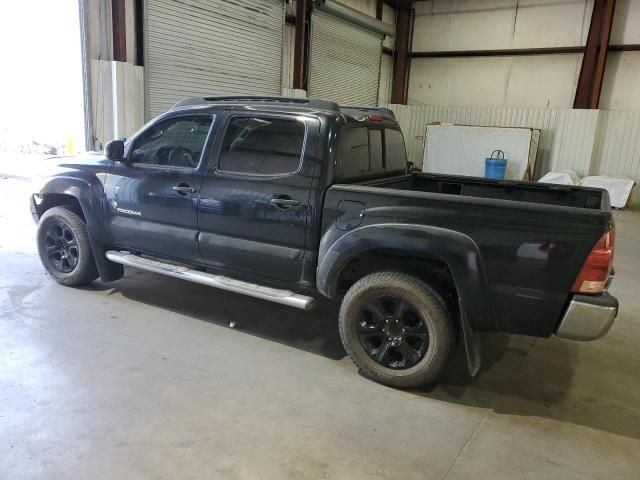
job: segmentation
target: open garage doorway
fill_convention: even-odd
[[[84,104],[80,26],[77,0],[32,0],[27,2],[6,2],[1,8],[0,48],[3,65],[3,74],[0,79],[0,176],[33,178],[41,171],[47,158],[57,155],[72,154],[84,149]]]

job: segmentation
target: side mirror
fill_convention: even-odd
[[[115,140],[108,142],[105,146],[104,152],[107,159],[114,161],[122,162],[124,157],[124,142],[121,140]]]

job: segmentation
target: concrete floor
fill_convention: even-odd
[[[326,478],[471,479],[636,479],[640,472],[640,213],[617,212],[617,277],[611,289],[623,306],[617,322],[606,338],[590,343],[535,339],[495,334],[483,336],[485,366],[480,376],[472,381],[457,373],[456,363],[437,387],[419,392],[396,391],[361,378],[339,344],[334,307],[325,305],[310,314],[176,280],[130,270],[125,279],[109,285],[98,283],[87,289],[62,288],[45,275],[35,253],[31,220],[25,198],[32,187],[18,180],[1,179],[0,190],[0,479],[83,479],[321,479]]]

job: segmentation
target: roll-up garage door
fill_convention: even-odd
[[[216,94],[259,94],[279,95],[281,91],[282,45],[284,22],[284,1],[278,0],[145,0],[145,82],[146,116],[150,119],[167,110],[177,101],[186,97]]]
[[[380,34],[321,10],[314,9],[311,21],[311,36],[308,87],[310,97],[323,98],[345,104],[364,104],[373,105],[377,104],[383,36]]]

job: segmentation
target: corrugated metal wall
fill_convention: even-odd
[[[308,90],[310,97],[322,98],[336,101],[343,104],[352,104],[373,105],[378,101],[378,93],[382,47],[382,35],[321,10],[314,9],[312,13],[311,26]]]
[[[602,175],[631,178],[640,184],[640,111],[615,111],[599,110],[599,119],[590,174],[595,175]],[[640,189],[635,188],[630,202],[636,204],[640,203]]]
[[[594,151],[594,159],[590,173],[594,175],[607,175],[633,178],[640,181],[640,111],[607,111],[601,110],[599,114],[599,122]]]
[[[282,88],[282,53],[284,22],[284,2],[280,0],[237,0],[233,1],[211,0],[174,2],[167,0],[146,0],[145,5],[144,25],[145,45],[145,103],[147,118],[152,118],[165,111],[178,101],[186,97],[226,93],[280,95]]]
[[[485,126],[528,127],[540,129],[541,133],[536,169],[538,174],[551,170],[571,169],[582,175],[588,175],[593,149],[593,142],[598,122],[598,110],[588,110],[527,108],[503,108],[421,105],[401,105],[387,104],[395,113],[405,135],[409,159],[418,166],[422,165],[425,129],[427,124],[435,122]]]

